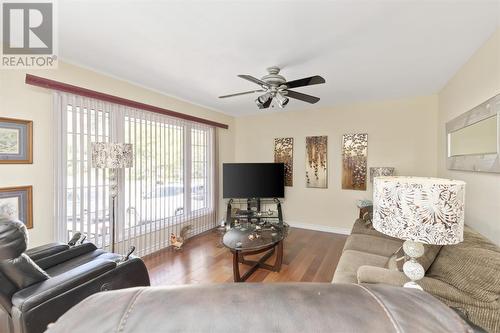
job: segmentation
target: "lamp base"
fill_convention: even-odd
[[[421,257],[424,253],[424,248],[422,243],[416,242],[410,240],[406,240],[403,244],[403,248],[404,252],[410,259],[404,263],[403,267],[403,271],[405,274],[411,281],[404,284],[404,287],[418,289],[423,290],[416,282],[424,277],[425,271],[422,265],[415,259]]]
[[[406,288],[410,288],[422,290],[424,289],[414,281],[411,281],[406,283],[402,286]]]

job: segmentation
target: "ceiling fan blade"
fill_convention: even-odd
[[[283,85],[285,85],[289,88],[294,88],[298,87],[307,86],[318,84],[322,84],[326,82],[324,78],[320,76],[316,75],[317,76],[313,76],[305,78],[287,82]]]
[[[243,95],[250,94],[258,92],[262,92],[265,91],[261,89],[259,90],[255,90],[238,93],[232,94],[227,95],[219,96],[219,98],[225,98],[237,96]]]
[[[268,87],[269,85],[265,82],[252,76],[248,75],[239,75],[237,76],[241,78],[257,84],[261,86],[263,86]]]
[[[313,104],[317,103],[320,99],[320,98],[313,96],[297,92],[296,91],[286,90],[287,92],[286,96],[292,98],[296,99]]]

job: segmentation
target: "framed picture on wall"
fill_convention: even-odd
[[[32,121],[0,117],[0,164],[29,164],[33,163],[33,123]]]
[[[310,136],[306,138],[306,163],[305,167],[306,185],[307,188],[328,188],[328,170],[327,166],[328,160],[328,151],[327,147],[328,143],[328,136]]]
[[[21,186],[15,187],[0,188],[0,217],[7,217],[20,220],[25,224],[28,229],[33,228],[33,214],[32,191],[32,186]]]
[[[285,186],[293,186],[293,138],[274,138],[274,163],[284,163],[285,169]]]

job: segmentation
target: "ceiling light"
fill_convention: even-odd
[[[288,104],[289,100],[290,99],[280,93],[277,93],[275,97],[277,101],[280,108],[284,108],[285,105]]]
[[[259,96],[255,101],[256,105],[261,109],[265,108],[266,101],[267,103],[271,97],[271,95],[270,93],[266,93],[266,94]]]

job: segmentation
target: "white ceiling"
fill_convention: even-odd
[[[286,110],[309,109],[363,101],[387,99],[430,94],[438,91],[496,29],[500,24],[500,1],[471,0],[467,1],[279,1],[275,0],[253,1],[79,1],[59,0],[59,51],[62,59],[98,70],[164,93],[235,116],[275,110],[259,111],[254,102],[256,94],[220,100],[216,96],[255,89],[257,85],[236,77],[237,74],[248,74],[261,78],[268,66],[277,65],[283,68],[281,74],[290,80],[318,74],[326,78],[326,84],[294,89],[322,98],[315,106],[293,99],[287,106]]]

